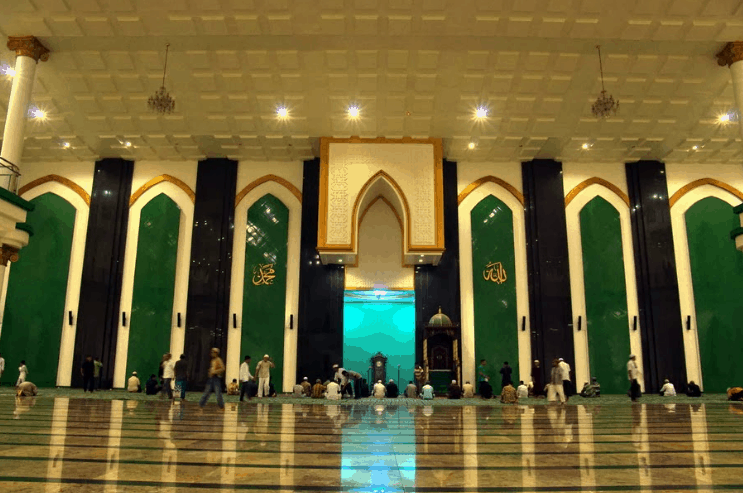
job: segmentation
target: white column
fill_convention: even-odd
[[[28,109],[33,87],[36,65],[39,59],[47,61],[49,51],[33,35],[24,37],[9,37],[7,48],[16,51],[15,76],[14,74],[3,136],[3,143],[0,156],[19,167],[23,150],[24,132]],[[0,184],[3,188],[10,189],[13,181],[10,177],[3,176]]]
[[[722,66],[727,65],[730,69],[733,85],[733,89],[735,101],[739,117],[739,131],[743,139],[743,41],[728,42],[723,50],[717,54],[718,64]]]

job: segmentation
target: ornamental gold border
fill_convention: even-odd
[[[18,190],[18,195],[21,196],[32,189],[49,182],[55,182],[70,189],[76,193],[81,197],[88,207],[90,206],[90,195],[80,186],[71,180],[56,174],[50,174],[34,180],[23,186]]]
[[[739,199],[743,201],[743,192],[728,184],[713,178],[703,178],[691,182],[678,190],[669,198],[669,208],[671,208],[685,195],[694,189],[704,185],[711,185],[731,193]]]
[[[242,189],[236,196],[235,201],[235,208],[237,208],[238,204],[254,189],[264,183],[271,181],[278,183],[286,188],[296,197],[300,204],[302,203],[302,192],[295,186],[292,183],[285,179],[276,175],[269,174],[255,180]]]
[[[572,189],[565,197],[565,208],[575,199],[577,195],[590,186],[595,184],[600,185],[608,189],[618,196],[630,208],[630,199],[626,193],[613,184],[604,179],[597,177],[593,177],[583,181]]]
[[[161,183],[166,182],[173,184],[185,192],[193,203],[195,203],[195,193],[188,185],[179,179],[167,174],[164,174],[153,178],[136,190],[130,197],[129,205],[130,209],[136,201],[146,192],[151,188]]]
[[[441,138],[416,139],[405,137],[401,139],[375,138],[361,138],[357,136],[346,138],[320,137],[320,173],[319,196],[318,233],[317,250],[322,251],[334,251],[353,252],[355,244],[357,226],[356,221],[359,198],[370,184],[383,173],[403,199],[406,210],[407,222],[407,251],[420,251],[441,252],[445,250],[444,234],[443,165],[443,147]],[[327,196],[329,188],[329,146],[334,143],[373,144],[428,144],[433,146],[434,153],[434,201],[436,228],[436,245],[411,245],[411,226],[410,216],[406,198],[398,184],[386,173],[381,170],[366,182],[357,196],[352,217],[352,235],[351,244],[327,244],[327,221],[328,205]]]
[[[524,203],[524,198],[522,193],[517,190],[514,186],[503,180],[492,175],[488,175],[474,181],[465,188],[458,196],[457,202],[459,206],[467,197],[470,194],[475,190],[486,183],[490,182],[498,185],[505,189],[515,197],[520,202],[523,207]]]

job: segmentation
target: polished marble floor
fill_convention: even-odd
[[[743,406],[739,404],[641,404],[630,406],[579,405],[565,406],[402,406],[229,403],[223,412],[212,403],[203,410],[192,403],[172,405],[163,401],[92,400],[63,397],[18,399],[2,396],[0,400],[0,492],[27,492],[282,491],[358,491],[383,492],[506,491],[743,491]]]

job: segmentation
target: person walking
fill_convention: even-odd
[[[274,362],[270,359],[268,354],[265,354],[262,360],[257,363],[256,370],[256,374],[259,380],[258,387],[258,393],[257,397],[261,398],[265,395],[266,397],[270,396],[270,369],[275,367]]]
[[[631,354],[628,361],[627,366],[627,370],[628,378],[630,382],[630,389],[629,393],[631,398],[631,401],[635,402],[641,395],[640,386],[638,382],[639,374],[639,370],[635,360],[636,360],[635,355]]]
[[[212,348],[210,351],[211,363],[208,372],[208,377],[205,390],[199,402],[200,407],[203,408],[208,400],[211,393],[215,393],[218,406],[222,409],[224,409],[224,403],[222,395],[222,389],[221,378],[225,371],[225,367],[223,362],[219,355],[220,352],[218,348]]]
[[[0,352],[0,379],[1,379],[5,369],[5,361]]]
[[[176,383],[176,390],[180,392],[180,400],[185,401],[186,392],[187,388],[188,372],[188,362],[187,358],[185,354],[181,354],[179,361],[175,363],[174,370],[175,377]]]
[[[240,401],[243,401],[246,395],[249,401],[251,396],[248,390],[249,383],[253,378],[249,370],[249,366],[252,358],[248,355],[246,355],[243,362],[240,367],[239,373],[240,387]]]
[[[165,353],[161,362],[163,383],[162,391],[162,395],[172,400],[173,398],[172,383],[175,378],[175,373],[174,369],[175,363],[173,360],[171,353]]]
[[[544,394],[544,385],[542,375],[542,370],[539,360],[534,360],[531,371],[532,385],[532,391],[535,396],[540,396]]]
[[[103,365],[99,357],[95,357],[93,362],[94,366],[94,375],[93,373],[94,381],[94,389],[101,389],[101,369]]]
[[[512,385],[512,369],[509,365],[508,361],[505,361],[502,368],[500,369],[500,373],[502,376],[502,389],[509,385]]]
[[[84,394],[87,390],[92,393],[94,390],[94,365],[92,356],[88,355],[84,361],[81,366],[81,374],[83,378],[83,382]]]
[[[554,358],[552,365],[551,375],[550,388],[555,395],[559,398],[560,403],[563,404],[565,403],[566,399],[564,392],[563,378],[563,374],[562,370],[559,365],[559,360]]]
[[[573,395],[571,378],[570,377],[570,373],[571,369],[569,363],[565,362],[563,358],[559,358],[558,366],[562,377],[562,381],[563,389],[566,401]]]
[[[17,388],[21,384],[26,381],[26,378],[28,374],[28,370],[24,360],[21,360],[20,365],[18,369],[19,373],[19,377],[17,381],[16,386]]]

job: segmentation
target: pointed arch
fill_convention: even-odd
[[[264,183],[272,181],[281,185],[291,192],[296,197],[300,204],[302,203],[302,192],[295,186],[292,183],[285,179],[276,175],[269,174],[255,180],[242,189],[236,196],[235,203],[235,209],[243,199],[254,189]]]
[[[607,180],[597,177],[593,177],[583,181],[572,189],[565,197],[565,207],[567,207],[574,198],[584,190],[593,184],[600,185],[610,190],[615,194],[629,207],[630,205],[630,200],[627,194],[618,187]]]
[[[392,208],[399,220],[401,218],[404,226],[403,231],[403,240],[408,246],[408,250],[411,250],[410,241],[410,210],[408,202],[402,189],[396,181],[388,174],[384,171],[380,170],[367,180],[360,190],[355,201],[352,213],[352,230],[351,249],[357,248],[358,235],[358,231],[360,227],[360,219],[363,215],[359,216],[359,209],[365,200],[369,192],[372,188],[379,180],[383,180],[391,189],[399,204],[394,203],[393,197],[386,197],[385,202]],[[368,209],[367,205],[364,210]]]
[[[34,180],[23,186],[18,190],[18,195],[21,196],[34,188],[49,182],[56,182],[70,189],[82,198],[86,205],[90,206],[90,195],[80,186],[71,180],[56,174],[50,174]]]
[[[486,183],[493,183],[502,187],[510,193],[524,206],[524,198],[522,193],[517,190],[514,186],[503,180],[492,175],[488,175],[478,179],[473,182],[466,187],[464,189],[458,196],[457,202],[459,206],[467,197],[470,194],[478,188]]]
[[[681,188],[672,195],[669,200],[669,207],[671,208],[685,195],[696,188],[706,185],[710,185],[731,193],[739,199],[743,201],[743,192],[732,186],[722,181],[711,178],[704,178],[695,180]]]
[[[153,178],[143,185],[131,195],[129,203],[130,209],[138,199],[149,189],[163,182],[168,182],[173,184],[184,191],[188,196],[193,204],[195,201],[195,192],[185,183],[179,179],[167,174],[164,174]]]

